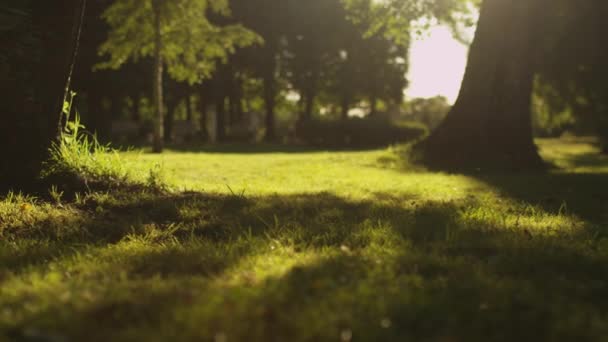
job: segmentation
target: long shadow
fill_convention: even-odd
[[[608,174],[590,173],[548,173],[533,175],[477,175],[478,179],[500,190],[505,196],[542,207],[546,211],[550,213],[557,213],[574,214],[585,220],[595,224],[608,224]]]
[[[560,169],[556,166],[548,172],[539,174],[479,174],[473,176],[497,188],[507,196],[540,206],[547,211],[553,213],[560,212],[574,214],[585,220],[595,224],[602,224],[608,226],[608,173],[608,158],[598,153],[586,153],[582,154],[566,154],[561,157],[559,162],[564,164],[567,169]],[[589,171],[573,173],[567,170],[581,168]]]
[[[538,206],[549,213],[573,214],[593,225],[597,228],[601,226],[600,234],[608,234],[608,156],[599,153],[578,153],[564,154],[555,160],[547,160],[547,169],[539,171],[506,170],[480,171],[456,171],[456,172],[479,180],[495,188],[505,197],[515,199],[522,202]],[[411,166],[407,165],[403,172],[412,172]],[[583,172],[570,172],[570,170],[583,169]]]
[[[328,193],[256,197],[223,196],[198,193],[164,194],[136,194],[122,193],[90,199],[79,207],[82,216],[78,222],[47,222],[43,227],[6,236],[14,241],[44,239],[51,242],[48,253],[42,253],[34,245],[16,254],[0,254],[0,263],[17,274],[56,258],[64,258],[90,247],[105,248],[130,237],[147,236],[152,226],[158,235],[158,245],[177,240],[176,248],[152,249],[123,256],[119,261],[136,287],[120,288],[126,293],[109,301],[98,300],[83,306],[68,306],[60,298],[52,299],[42,310],[27,313],[23,323],[34,327],[39,324],[77,339],[90,337],[90,327],[95,326],[95,340],[119,339],[136,328],[157,338],[164,332],[159,325],[185,325],[183,311],[202,314],[195,308],[219,302],[217,298],[244,306],[240,311],[221,301],[207,317],[193,317],[197,325],[179,333],[194,334],[203,326],[226,323],[235,340],[279,341],[302,336],[301,340],[329,340],[342,334],[357,336],[361,340],[444,340],[467,341],[551,340],[557,338],[591,340],[602,331],[602,324],[588,326],[588,319],[600,319],[608,306],[608,256],[591,249],[586,235],[542,235],[531,237],[523,230],[494,229],[481,219],[462,218],[462,203],[425,202],[410,206],[410,195],[354,201]],[[334,250],[316,262],[296,266],[283,275],[252,284],[241,283],[215,288],[199,280],[220,276],[246,258],[264,253],[246,243],[234,254],[222,255],[220,248],[213,258],[202,259],[198,256],[217,246],[231,244],[243,238],[260,241],[268,247],[276,240],[288,241],[295,246],[294,252]],[[581,178],[549,178],[557,184],[592,187],[607,179],[590,179],[584,174]],[[509,178],[504,187],[525,190],[526,181]],[[194,238],[207,243],[188,249],[178,247]],[[18,326],[9,333],[16,339],[23,337],[25,326]],[[62,225],[77,223],[81,229],[61,230]],[[168,286],[151,286],[157,280],[167,280]],[[263,309],[261,318],[253,311],[261,305]],[[552,191],[555,184],[545,184],[546,192]],[[20,303],[16,302],[9,309],[18,310]],[[521,193],[530,202],[529,193]],[[172,315],[180,309],[182,316]],[[52,251],[54,245],[62,252]]]

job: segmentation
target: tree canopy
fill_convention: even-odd
[[[221,26],[211,22],[210,15],[230,16],[229,0],[172,0],[160,2],[162,45],[161,53],[168,68],[168,73],[176,80],[197,83],[210,76],[218,62],[226,62],[228,56],[238,48],[261,42],[261,37],[239,24]],[[108,60],[97,65],[98,68],[108,68],[117,69],[130,60],[137,61],[154,54],[154,42],[153,1],[128,0],[124,1],[115,1],[102,15],[110,27],[108,38],[100,47],[100,54],[108,56]]]

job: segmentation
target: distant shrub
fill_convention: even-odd
[[[387,119],[373,118],[353,118],[346,120],[334,120],[330,121],[314,120],[297,124],[296,133],[298,139],[303,142],[314,146],[340,148],[364,148],[383,147],[393,144],[413,141],[424,136],[427,132],[425,127],[418,125],[408,125],[404,124],[398,125]]]
[[[404,118],[422,123],[432,131],[441,123],[448,113],[451,108],[451,106],[446,98],[442,96],[437,96],[430,98],[416,98],[411,100],[404,104],[404,111],[405,113]]]

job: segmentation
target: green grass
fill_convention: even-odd
[[[148,165],[161,164],[171,193],[141,190],[83,193],[66,203],[56,194],[54,203],[11,194],[0,205],[0,340],[45,341],[175,340],[196,341],[521,341],[559,340],[596,341],[605,339],[608,333],[608,161],[586,141],[542,140],[542,154],[557,166],[548,174],[501,174],[455,175],[427,172],[403,162],[399,149],[358,152],[321,152],[264,146],[254,149],[236,146],[205,149],[202,153],[173,151],[163,155],[129,152],[122,155],[133,175],[145,178]]]

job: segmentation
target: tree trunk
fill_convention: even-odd
[[[268,69],[266,75],[265,74],[263,82],[264,90],[264,102],[266,114],[265,119],[265,124],[266,130],[264,140],[268,142],[273,142],[276,140],[275,123],[276,92],[276,82],[274,74],[274,70]]]
[[[469,55],[469,59],[459,96],[453,108],[444,121],[421,146],[424,160],[432,167],[453,169],[494,167],[503,169],[542,168],[543,164],[533,141],[531,122],[531,98],[534,74],[534,47],[536,38],[535,29],[539,24],[539,1],[531,1],[485,0],[482,5],[478,27]]]
[[[111,127],[111,122],[113,121],[122,119],[123,109],[123,103],[124,99],[120,93],[116,92],[115,93],[111,94],[110,107],[110,118],[109,116],[110,125]]]
[[[307,92],[304,97],[304,113],[303,111],[302,121],[307,121],[311,120],[312,116],[312,113],[314,108],[315,96],[312,91],[311,92]]]
[[[186,118],[187,122],[191,124],[193,120],[193,112],[192,105],[191,96],[189,93],[185,98],[186,114]]]
[[[343,96],[341,104],[341,119],[345,121],[348,120],[349,116],[350,105],[350,101],[348,97],[349,96]]]
[[[216,101],[216,136],[217,142],[225,142],[226,138],[225,115],[226,117],[226,95],[218,95]]]
[[[237,77],[236,90],[236,113],[237,119],[239,122],[243,121],[245,116],[244,113],[244,104],[243,106],[245,94],[244,93],[244,81],[242,76]]]
[[[377,108],[378,98],[376,94],[373,94],[370,98],[370,111],[369,115],[370,117],[374,117],[377,116]]]
[[[163,123],[164,118],[163,111],[163,61],[161,53],[162,49],[161,22],[161,10],[160,6],[161,0],[154,0],[153,2],[155,30],[155,46],[154,57],[155,61],[154,68],[154,103],[156,114],[155,112],[153,142],[153,152],[160,153],[163,151],[163,138],[164,134],[163,129],[164,124]]]
[[[173,130],[175,118],[175,112],[176,104],[175,100],[170,100],[172,101],[167,101],[166,116],[164,119],[164,143],[168,143],[172,142],[173,138]]]
[[[22,80],[30,84],[24,87],[19,84],[12,83],[6,85],[8,91],[2,93],[3,99],[1,116],[6,119],[0,125],[0,191],[8,189],[33,190],[43,161],[48,157],[48,149],[52,141],[57,139],[63,97],[75,47],[74,32],[74,20],[82,10],[82,0],[33,1],[28,6],[31,10],[28,28],[39,41],[35,39],[30,46],[24,48],[23,54],[45,56],[37,60],[24,58],[24,65],[12,65],[17,72],[23,72]],[[4,84],[4,73],[0,82]]]
[[[200,132],[201,138],[204,142],[208,140],[209,133],[207,129],[208,108],[209,104],[207,100],[207,96],[204,93],[204,89],[201,93],[199,101],[200,111],[201,114],[199,122],[200,126]]]
[[[140,105],[141,99],[139,94],[135,93],[132,96],[132,105],[133,103],[132,112],[132,120],[138,123],[141,121],[141,110]]]
[[[272,36],[268,41],[264,48],[264,54],[266,62],[263,69],[263,91],[265,111],[265,126],[266,130],[264,138],[265,142],[272,142],[276,141],[275,114],[277,91],[277,81],[275,75],[277,71],[277,63],[278,37]]]

